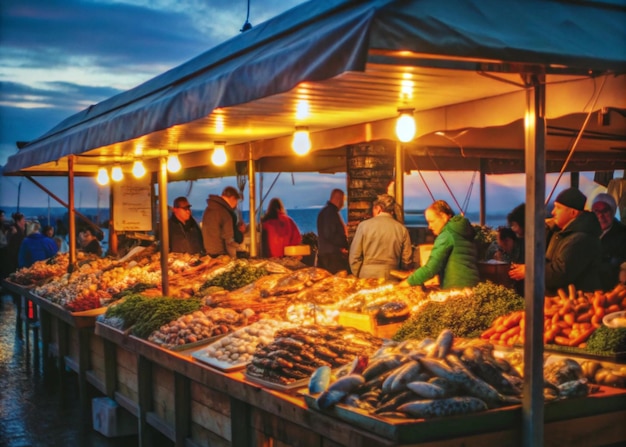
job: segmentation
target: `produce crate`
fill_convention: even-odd
[[[406,316],[399,320],[379,321],[374,315],[345,311],[341,311],[338,318],[338,324],[342,326],[353,327],[362,330],[380,338],[391,339],[402,325],[406,318]]]

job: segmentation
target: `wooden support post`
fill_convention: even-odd
[[[93,328],[88,327],[84,328],[77,328],[78,334],[78,377],[79,393],[83,414],[89,414],[90,408],[90,401],[87,386],[87,371],[90,367],[90,333]]]
[[[57,362],[59,379],[59,383],[61,391],[61,396],[66,396],[66,363],[65,359],[68,353],[68,325],[59,319],[57,319],[57,333],[58,355]]]
[[[152,398],[153,392],[152,388],[153,384],[152,363],[144,356],[138,354],[137,361],[137,374],[138,396],[138,415],[139,447],[149,447],[153,446],[151,428],[147,419],[148,415],[152,410]]]
[[[178,373],[174,373],[175,387],[175,439],[176,437],[175,444],[178,447],[185,447],[186,443],[186,439],[190,436],[191,420],[191,390],[190,379]]]
[[[231,442],[232,447],[249,447],[252,443],[253,432],[251,418],[251,410],[249,404],[240,400],[230,397],[231,421],[237,421],[237,423],[231,423]]]
[[[50,322],[51,316],[46,310],[40,309],[40,326],[41,334],[42,348],[41,352],[43,365],[43,374],[45,380],[49,379],[50,370],[49,363],[49,348],[51,337],[51,326]]]
[[[103,339],[104,358],[105,390],[105,394],[113,400],[115,397],[116,386],[117,380],[117,356],[116,354],[117,348],[115,343],[106,339]]]

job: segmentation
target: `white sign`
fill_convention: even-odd
[[[152,231],[151,183],[147,175],[145,179],[137,179],[128,175],[121,182],[113,183],[113,201],[114,227],[115,231]]]

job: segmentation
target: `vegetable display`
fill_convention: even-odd
[[[427,302],[408,319],[394,336],[394,340],[398,341],[410,339],[422,339],[435,336],[445,329],[451,330],[455,336],[472,338],[478,336],[491,325],[496,318],[524,308],[524,300],[512,290],[500,285],[488,282],[479,284],[471,289],[466,289],[466,293],[447,292],[449,297],[441,302],[432,300]]]

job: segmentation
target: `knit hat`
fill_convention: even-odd
[[[607,205],[611,208],[613,216],[614,215],[615,215],[617,207],[616,201],[612,195],[605,193],[600,193],[595,197],[593,201],[592,206],[599,202],[605,203]]]
[[[583,210],[587,199],[586,197],[579,189],[571,187],[571,188],[566,189],[559,193],[555,200],[557,202],[564,206],[581,211]]]

